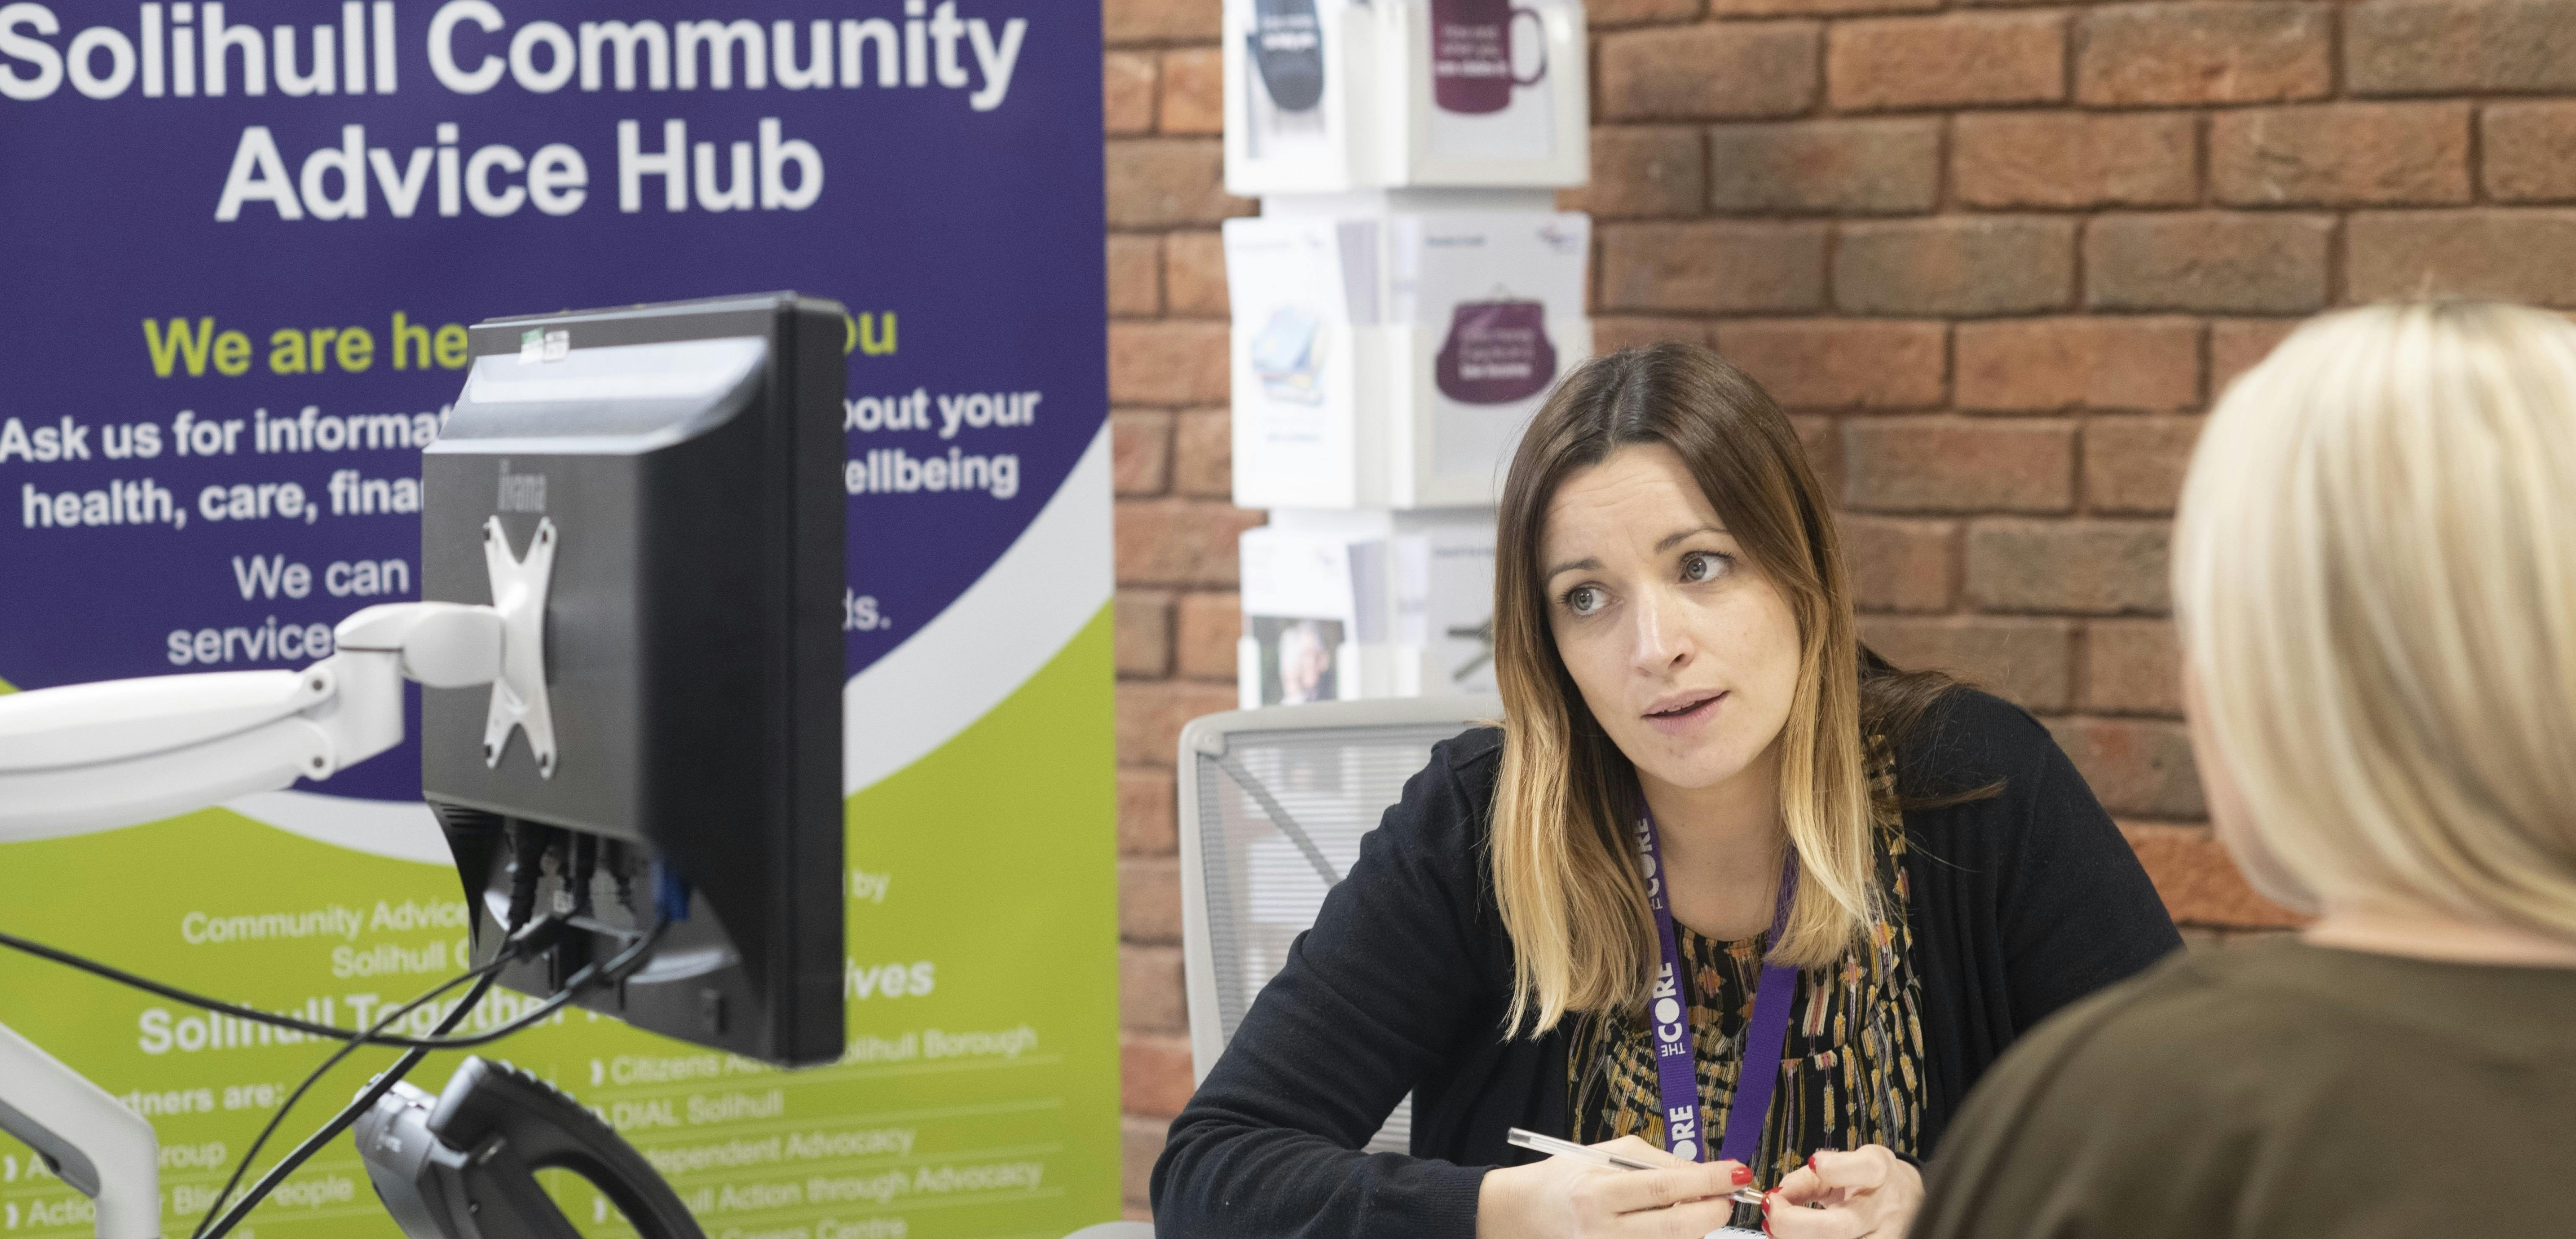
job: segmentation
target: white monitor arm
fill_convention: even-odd
[[[493,685],[484,749],[487,763],[497,764],[513,728],[524,730],[542,775],[550,778],[556,761],[543,661],[543,623],[557,539],[552,521],[541,521],[524,559],[514,555],[496,517],[484,529],[494,606],[422,602],[369,606],[337,625],[334,654],[304,669],[199,674],[99,682],[0,696],[0,843],[113,829],[193,811],[251,793],[284,789],[300,778],[319,781],[395,746],[405,737],[403,679],[443,688]],[[0,1024],[0,1127],[43,1153],[67,1182],[96,1200],[98,1239],[152,1239],[159,1234],[158,1145],[149,1124],[95,1085]]]

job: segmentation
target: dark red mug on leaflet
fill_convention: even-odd
[[[1545,303],[1533,300],[1497,300],[1461,303],[1454,309],[1452,325],[1434,364],[1437,389],[1452,400],[1467,404],[1506,404],[1544,392],[1556,375],[1557,355],[1545,332]]]
[[[1509,0],[1431,0],[1431,52],[1435,101],[1440,108],[1452,112],[1478,114],[1497,112],[1509,107],[1515,86],[1532,86],[1544,79],[1547,71],[1544,18],[1536,9],[1513,6]],[[1525,16],[1538,26],[1539,63],[1529,78],[1516,77],[1513,70],[1512,37],[1517,22]]]

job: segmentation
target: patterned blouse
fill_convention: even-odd
[[[1768,1188],[1803,1164],[1810,1152],[1875,1144],[1918,1157],[1924,1082],[1919,980],[1911,962],[1902,818],[1893,808],[1893,765],[1882,759],[1872,763],[1884,913],[1865,946],[1848,953],[1836,969],[1802,971],[1762,1149],[1753,1166],[1758,1185]],[[1713,1148],[1726,1130],[1767,936],[1722,943],[1675,924],[1688,1000],[1703,1124]],[[1643,1012],[1591,1019],[1578,1032],[1568,1062],[1575,1139],[1588,1144],[1634,1134],[1664,1146],[1659,1083]]]

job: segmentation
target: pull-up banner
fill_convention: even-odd
[[[1109,517],[1097,6],[1024,0],[213,0],[104,4],[0,3],[0,691],[138,676],[302,666],[330,654],[332,624],[366,604],[419,597],[419,457],[464,381],[468,323],[501,315],[793,288],[847,305],[848,676],[849,1050],[837,1066],[784,1073],[574,1013],[487,1051],[546,1077],[615,1123],[668,1177],[714,1239],[1053,1237],[1118,1213]],[[417,753],[401,749],[332,779],[164,822],[71,838],[0,843],[0,926],[204,992],[353,1027],[455,972],[465,952],[463,895],[419,794]],[[15,956],[0,959],[0,1018],[148,1116],[161,1134],[165,1233],[186,1233],[269,1113],[328,1050]],[[395,1233],[345,1139],[308,1163],[241,1231],[268,1239]],[[91,1207],[24,1147],[0,1137],[0,1238],[88,1235]],[[366,1052],[317,1087],[269,1157],[339,1107],[390,1055]],[[626,1229],[597,1192],[566,1178],[554,1190],[586,1233]],[[438,1057],[414,1078],[435,1091],[455,1061]]]

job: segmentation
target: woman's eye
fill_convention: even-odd
[[[1682,565],[1682,576],[1685,581],[1695,583],[1713,580],[1723,572],[1726,565],[1724,556],[1708,552],[1696,552],[1685,556]]]
[[[1565,597],[1565,605],[1577,615],[1588,615],[1597,609],[1600,604],[1600,591],[1591,586],[1579,586],[1567,593]]]

